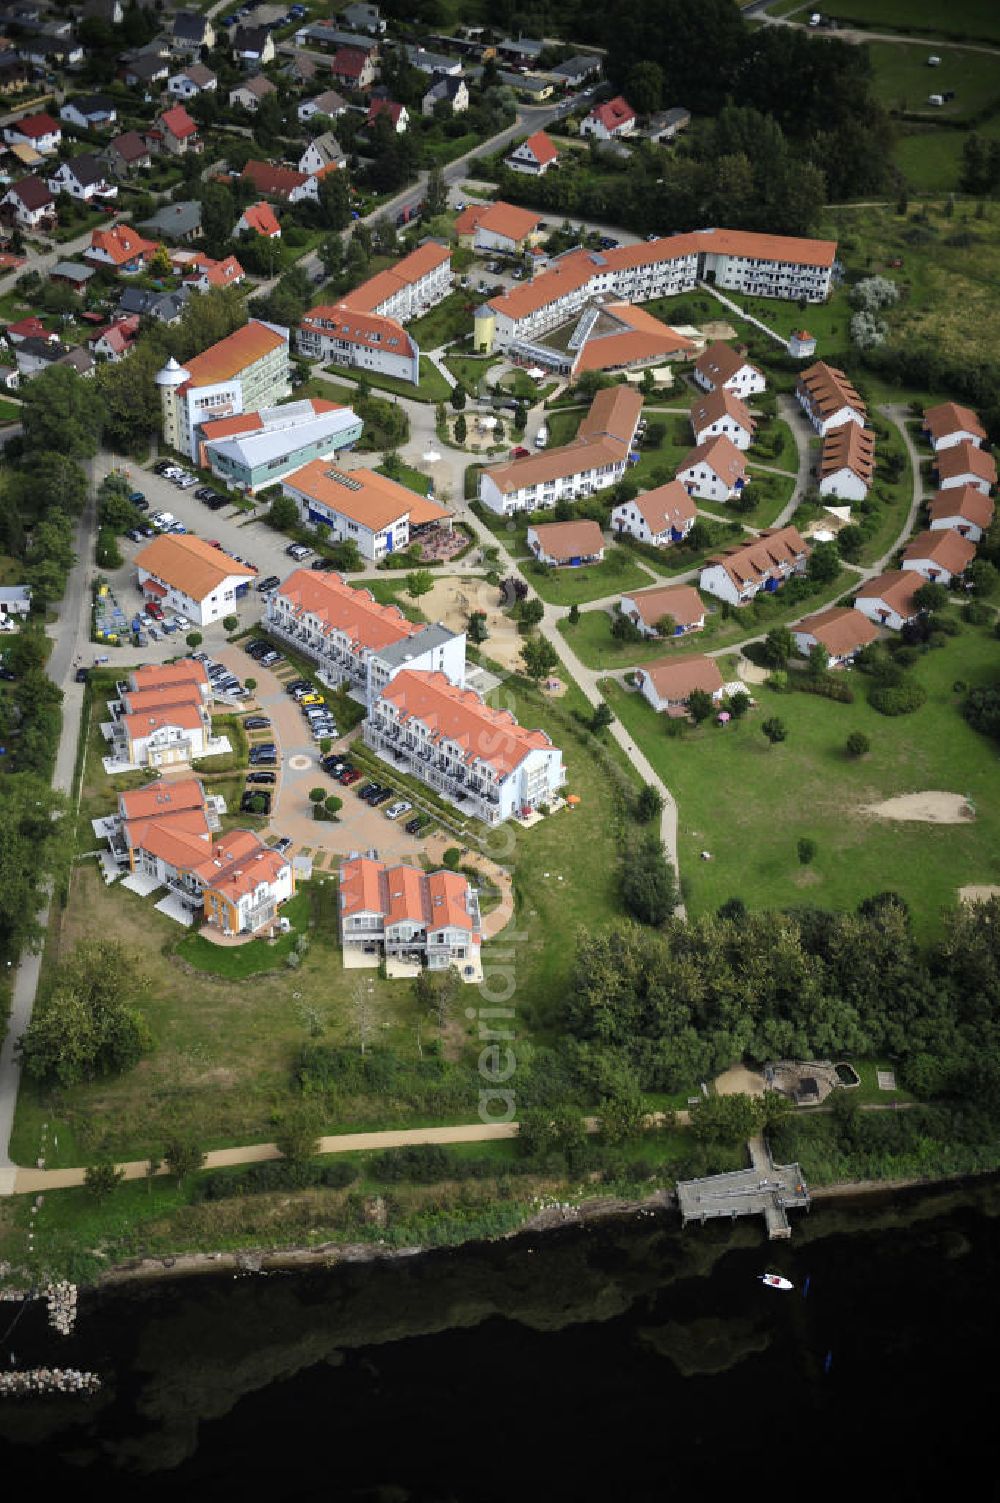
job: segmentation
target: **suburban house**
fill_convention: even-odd
[[[867,411],[863,400],[844,372],[820,361],[801,372],[796,388],[797,399],[817,432],[824,438],[830,429],[838,427],[847,422],[853,422],[863,427],[866,421]]]
[[[602,68],[602,58],[593,55],[577,54],[556,65],[550,70],[553,77],[565,87],[574,88],[585,82],[589,78],[599,76]]]
[[[69,261],[56,262],[48,274],[50,281],[62,283],[70,287],[80,295],[84,292],[88,284],[96,274],[96,269]]]
[[[340,46],[332,59],[330,70],[335,81],[346,87],[361,91],[369,89],[375,81],[376,75],[374,58],[372,54],[356,46]]]
[[[453,965],[463,972],[471,960],[470,970],[479,976],[478,947],[482,939],[477,890],[458,872],[439,870],[428,874],[416,867],[402,864],[391,867],[366,855],[342,861],[339,874],[339,912],[342,949],[408,960],[419,959],[434,971]]]
[[[761,393],[767,388],[763,373],[747,360],[745,348],[730,346],[719,340],[707,347],[696,362],[692,372],[695,382],[705,391],[714,392],[724,387],[745,404],[749,396]]]
[[[165,83],[169,76],[170,64],[166,56],[155,49],[133,57],[123,65],[123,75],[125,83],[130,87],[142,89],[145,97],[150,98],[157,92],[152,86]]]
[[[676,478],[691,494],[703,499],[720,502],[728,502],[738,495],[748,483],[746,461],[740,449],[727,436],[719,436],[700,444],[686,455],[678,467]]]
[[[695,400],[691,409],[691,422],[696,444],[700,447],[713,438],[725,436],[740,450],[749,449],[753,440],[756,424],[745,404],[732,388],[723,384],[716,387],[705,396]]]
[[[55,225],[57,215],[54,196],[45,183],[34,177],[28,177],[12,185],[0,200],[0,207],[4,212],[4,217],[8,217],[22,228],[32,229]]]
[[[130,352],[139,333],[141,319],[136,315],[119,320],[104,327],[88,337],[86,342],[93,355],[115,363]]]
[[[290,394],[288,330],[253,318],[247,324],[189,361],[183,368],[172,357],[155,378],[161,394],[164,442],[193,460],[197,455],[197,427],[207,420],[233,416],[275,405]]]
[[[947,402],[925,410],[923,414],[923,431],[936,453],[961,442],[981,446],[988,437],[976,413],[971,409],[952,402]]]
[[[78,96],[69,100],[60,107],[59,114],[60,121],[72,124],[82,129],[100,130],[115,123],[117,119],[117,110],[113,100],[105,96],[97,95]]]
[[[210,50],[216,45],[216,32],[211,20],[208,16],[193,12],[178,12],[175,16],[168,45],[173,53],[195,56],[204,48]]]
[[[20,379],[27,379],[52,365],[68,365],[77,370],[80,375],[87,376],[93,373],[94,359],[82,349],[65,345],[54,334],[43,337],[28,336],[15,346],[15,359]]]
[[[433,78],[445,76],[459,77],[462,72],[462,59],[430,51],[420,43],[415,44],[406,44],[404,49],[407,60],[415,68],[429,75]]]
[[[408,622],[398,607],[379,604],[368,590],[351,588],[336,572],[297,569],[268,597],[265,620],[266,631],[318,666],[320,680],[335,685],[346,681],[353,691],[359,691],[369,708],[394,675],[407,667],[440,673],[453,683],[465,683],[465,634],[452,632],[440,623],[425,625]]]
[[[867,581],[860,589],[855,601],[855,608],[875,624],[897,631],[919,614],[919,609],[914,603],[913,597],[926,581],[913,570],[889,570],[878,577]]]
[[[404,133],[408,127],[409,121],[409,114],[404,105],[386,98],[376,98],[370,102],[365,124],[372,127],[381,116],[388,119],[394,131],[398,134]]]
[[[230,107],[241,107],[253,114],[257,111],[262,100],[269,95],[277,95],[277,86],[263,74],[259,73],[242,82],[229,92],[228,99]]]
[[[939,489],[944,490],[967,486],[972,486],[987,495],[997,482],[997,466],[992,454],[964,440],[938,451],[935,464]]]
[[[232,613],[237,602],[246,596],[254,580],[254,571],[192,534],[178,535],[163,534],[153,540],[137,554],[135,560],[140,590],[145,600],[151,600],[165,610],[176,611],[199,626],[206,626]]]
[[[324,459],[316,459],[284,477],[282,489],[298,503],[303,522],[327,527],[332,541],[354,540],[363,558],[374,562],[402,550],[435,528],[451,529],[452,515],[445,507],[374,471],[363,468],[343,471]]]
[[[909,543],[903,552],[901,566],[902,570],[916,572],[926,580],[946,585],[962,574],[975,557],[977,545],[954,530],[929,530],[920,534]]]
[[[622,96],[616,96],[612,100],[596,105],[582,121],[580,125],[580,135],[586,137],[591,136],[598,140],[606,141],[631,134],[637,127],[637,114]]]
[[[173,324],[179,322],[190,296],[190,289],[183,286],[171,292],[158,292],[141,287],[125,286],[119,300],[116,316],[136,313],[160,323]]]
[[[309,199],[318,202],[318,179],[314,176],[258,160],[249,160],[244,167],[241,180],[251,183],[254,190],[265,198],[288,203],[293,203]]]
[[[241,25],[236,27],[232,35],[232,58],[242,66],[261,68],[274,61],[276,52],[273,38],[269,29],[263,26],[255,27]]]
[[[543,131],[537,131],[519,144],[505,159],[505,165],[513,171],[541,177],[558,159],[558,152],[548,135]]]
[[[638,629],[645,636],[651,638],[664,634],[662,623],[672,623],[667,635],[677,636],[704,629],[705,607],[698,593],[691,585],[674,586],[657,586],[622,596],[620,610]]]
[[[318,113],[331,119],[335,119],[346,111],[348,107],[347,103],[340,94],[333,90],[327,90],[310,99],[304,101],[298,105],[296,113],[300,122],[304,123]]]
[[[679,133],[690,125],[691,115],[687,109],[676,106],[650,115],[641,134],[649,141],[660,143],[673,141]]]
[[[59,122],[46,113],[36,113],[12,122],[3,127],[3,138],[9,146],[28,145],[43,156],[55,153],[62,142],[62,130]]]
[[[448,74],[435,74],[431,85],[422,97],[421,108],[423,116],[433,116],[437,105],[444,104],[448,106],[452,115],[465,112],[469,107],[469,93],[465,79]]]
[[[511,255],[520,254],[537,240],[543,216],[534,211],[499,201],[494,203],[470,205],[457,216],[454,227],[460,244],[480,250],[499,252]]]
[[[121,222],[106,230],[96,229],[92,232],[91,244],[83,253],[84,259],[100,268],[108,268],[123,274],[136,274],[144,271],[158,247],[157,243],[146,239],[128,224]]]
[[[527,531],[527,545],[538,561],[554,567],[576,567],[587,564],[603,562],[605,544],[601,527],[593,520],[581,519],[574,521],[559,522],[530,526]]]
[[[779,298],[821,302],[828,294],[837,243],[721,229],[713,229],[670,236],[598,252],[578,247],[552,259],[547,270],[522,285],[491,298],[475,315],[475,348],[481,353],[492,353],[494,347],[534,357],[531,340],[566,322],[595,298],[611,296],[629,302],[644,302],[693,290],[701,280],[734,291]],[[745,401],[748,391],[741,383],[733,388]],[[706,390],[715,384],[710,375],[699,382]],[[760,386],[749,389],[763,390],[763,376],[753,373]]]
[[[794,526],[789,525],[782,528],[766,530],[749,542],[736,546],[710,558],[700,573],[699,589],[736,606],[746,604],[762,591],[773,594],[791,575],[804,573],[810,550]]]
[[[510,711],[490,708],[477,693],[454,685],[443,672],[428,672],[406,667],[392,678],[372,705],[363,726],[364,742],[389,765],[427,784],[466,814],[493,826],[513,816],[526,817],[553,802],[566,779],[561,754],[544,731],[522,729]]]
[[[673,718],[687,715],[690,696],[696,691],[707,693],[716,703],[722,699],[724,682],[716,660],[702,655],[684,657],[672,656],[642,665],[635,672],[636,682],[645,699],[657,713],[664,713]]]
[[[346,168],[347,158],[333,134],[327,132],[312,139],[305,148],[298,162],[299,171],[312,175],[321,173],[330,168],[341,169]]]
[[[87,202],[93,199],[109,199],[117,196],[118,186],[109,184],[102,161],[94,154],[86,153],[61,163],[48,179],[49,189],[54,193],[64,192],[80,201]]]
[[[597,392],[586,417],[581,421],[576,438],[568,444],[482,470],[478,478],[478,499],[493,512],[503,515],[552,507],[561,499],[573,500],[592,495],[617,483],[625,473],[642,409],[642,395],[627,386],[613,386]]]
[[[169,77],[167,85],[168,92],[174,97],[183,100],[188,100],[202,93],[213,92],[217,89],[218,79],[216,74],[202,63],[192,63]]]
[[[822,496],[848,501],[860,501],[866,496],[875,472],[875,432],[854,422],[845,422],[836,427],[828,428],[823,443],[819,468],[819,491]]]
[[[830,668],[849,666],[859,652],[878,637],[877,629],[869,617],[850,607],[833,606],[803,618],[792,629],[797,651],[807,658],[813,647],[819,644],[826,649]]]
[[[190,762],[194,758],[227,750],[229,742],[213,740],[210,713],[211,687],[204,665],[189,658],[173,664],[149,664],[131,672],[127,681],[118,685],[118,697],[108,702],[111,718],[102,729],[115,762],[136,767],[166,767]]]
[[[10,631],[26,619],[30,611],[32,589],[27,585],[8,585],[0,585],[0,630]]]
[[[142,221],[139,227],[155,238],[162,237],[172,242],[188,243],[200,237],[202,230],[202,206],[199,200],[167,201],[148,219]]]
[[[172,268],[184,277],[184,284],[199,292],[205,292],[215,288],[241,285],[247,274],[238,259],[231,255],[219,260],[189,251],[175,251],[171,257]]]
[[[48,338],[56,341],[58,336],[49,333],[41,319],[33,315],[7,325],[4,331],[4,336],[12,349],[27,339],[32,338]]]
[[[173,155],[181,155],[191,152],[200,153],[203,148],[198,126],[182,104],[178,104],[159,115],[152,135],[160,141],[164,150]]]
[[[150,168],[152,159],[149,145],[144,136],[133,130],[124,133],[114,138],[108,143],[107,154],[109,169],[117,176],[129,176],[137,171]]]
[[[633,500],[621,503],[614,507],[611,514],[612,531],[618,534],[626,533],[640,541],[656,547],[664,547],[683,540],[690,531],[697,517],[697,508],[689,493],[677,479],[640,495]]]
[[[251,494],[275,483],[315,460],[323,461],[352,446],[361,437],[362,423],[351,408],[320,399],[306,399],[272,408],[205,422],[200,425],[199,464],[233,487]]]
[[[235,237],[248,232],[264,238],[280,238],[282,233],[280,224],[272,208],[267,202],[262,200],[245,208],[232,233]]]
[[[931,530],[952,529],[975,543],[979,542],[992,523],[994,512],[994,504],[992,499],[974,486],[966,486],[937,492],[928,504],[929,526]]]
[[[366,3],[353,3],[346,6],[342,14],[343,23],[354,31],[367,33],[376,36],[384,34],[387,28],[387,22],[381,17],[378,6]]]

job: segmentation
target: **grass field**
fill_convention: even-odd
[[[625,550],[612,546],[606,549],[605,562],[598,564],[536,573],[530,563],[525,570],[525,578],[542,599],[552,604],[566,606],[581,604],[616,593],[652,585],[654,580]]]
[[[844,23],[875,30],[918,32],[994,42],[1000,42],[1000,11],[988,0],[950,0],[947,4],[940,0],[828,0],[822,12]],[[777,10],[775,14],[787,14],[787,10]]]
[[[735,894],[757,909],[810,903],[837,908],[853,907],[862,897],[891,887],[912,905],[918,934],[936,932],[942,907],[954,903],[959,885],[1000,881],[1000,801],[995,744],[969,729],[959,712],[958,679],[973,686],[994,680],[1000,667],[1000,643],[986,631],[966,627],[941,650],[928,653],[911,671],[929,692],[926,704],[913,715],[890,720],[874,712],[865,701],[865,680],[851,677],[857,700],[848,706],[802,694],[779,695],[763,686],[753,688],[759,707],[741,724],[723,729],[712,725],[674,739],[641,697],[608,683],[607,699],[679,801],[679,859],[690,912],[709,912]],[[881,821],[865,813],[863,807],[901,792],[950,791],[972,798],[977,812],[973,822],[950,826]],[[862,730],[871,739],[871,754],[851,762],[843,752],[845,737],[853,730]],[[759,729],[768,715],[779,715],[788,728],[787,741],[772,749]],[[817,860],[808,867],[799,866],[795,844],[801,835],[818,841]],[[700,860],[701,850],[711,851],[711,861]]]
[[[331,374],[349,379],[362,380],[374,390],[383,391],[415,401],[436,402],[447,400],[451,390],[444,378],[427,355],[421,355],[419,369],[420,378],[418,386],[401,379],[370,371],[347,372],[335,365],[327,367]]]
[[[471,332],[473,324],[472,311],[476,302],[475,296],[469,289],[456,289],[426,314],[408,325],[408,331],[423,351],[433,350]]]
[[[933,119],[964,120],[993,104],[1000,96],[1000,57],[942,46],[933,50],[941,58],[940,66],[928,67],[928,53],[923,47],[872,41],[868,46],[873,68],[872,92],[889,110],[924,114]],[[947,91],[955,92],[955,99],[940,106],[929,105],[930,94],[943,94]]]
[[[9,401],[5,399],[0,399],[0,424],[12,423],[20,421],[22,414],[22,408],[20,404]]]

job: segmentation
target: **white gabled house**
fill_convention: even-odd
[[[663,634],[660,625],[668,619],[674,622],[671,636],[679,636],[703,629],[705,618],[705,606],[697,591],[689,585],[659,586],[621,596],[620,612],[629,619],[646,638],[653,638]]]
[[[722,436],[700,444],[681,461],[676,477],[689,493],[703,499],[724,503],[737,497],[748,483],[746,460],[742,453],[728,437]]]
[[[685,540],[697,517],[697,507],[691,496],[679,480],[675,480],[615,506],[611,514],[612,531],[617,534],[626,534],[655,547],[664,547]]]
[[[794,526],[789,525],[782,528],[764,531],[748,543],[736,546],[710,558],[701,572],[698,588],[737,607],[749,603],[759,592],[774,593],[791,575],[805,573],[810,549]]]
[[[796,388],[796,397],[816,431],[823,437],[833,428],[837,428],[850,421],[864,427],[868,413],[864,401],[844,372],[821,361],[809,367],[801,373]]]
[[[691,422],[696,445],[701,446],[714,438],[727,437],[740,451],[749,449],[753,441],[756,424],[744,402],[731,387],[721,384],[693,403],[691,410]]]
[[[888,571],[866,582],[860,589],[855,601],[855,608],[878,626],[897,631],[921,613],[913,598],[925,581],[921,576],[913,571],[900,569]]]
[[[964,440],[938,451],[935,461],[939,490],[947,490],[970,486],[988,495],[997,482],[997,466],[992,454],[980,448],[975,444]]]
[[[916,572],[928,581],[948,585],[953,579],[962,575],[976,555],[976,544],[956,531],[948,529],[927,530],[918,536],[904,549],[901,566],[903,570]]]
[[[851,501],[860,501],[866,496],[875,471],[875,432],[850,421],[828,430],[824,438],[820,462],[819,492],[822,496]]]
[[[742,347],[734,347],[718,340],[707,347],[696,362],[692,372],[695,382],[703,391],[712,392],[724,387],[745,403],[752,396],[766,391],[766,380],[762,372],[746,358],[746,350]]]
[[[928,504],[929,524],[930,530],[952,529],[977,544],[993,522],[994,501],[975,486],[965,486],[939,491]]]
[[[527,175],[542,176],[558,161],[558,151],[545,131],[538,131],[520,143],[505,159],[505,165],[512,170]]]
[[[696,691],[707,693],[716,704],[721,700],[724,692],[724,682],[716,660],[702,655],[686,657],[671,656],[642,665],[635,672],[636,681],[641,693],[655,711],[676,718],[687,714],[690,697]]]
[[[797,651],[807,658],[814,646],[821,645],[827,650],[830,668],[845,667],[852,663],[859,652],[877,638],[877,629],[871,619],[852,607],[833,606],[800,620],[792,629]]]
[[[987,434],[976,412],[971,409],[952,402],[948,402],[925,410],[922,423],[923,431],[935,452],[965,441],[979,447],[986,441]]]

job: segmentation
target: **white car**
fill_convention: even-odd
[[[409,801],[401,800],[390,805],[385,812],[386,818],[390,820],[395,820],[411,810],[413,806]]]
[[[190,621],[182,615],[174,613],[171,618],[176,625],[181,629],[185,629],[191,626]]]

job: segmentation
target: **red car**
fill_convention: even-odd
[[[219,540],[214,540],[210,539],[205,541],[209,544],[208,545],[221,551],[223,546]]]
[[[147,613],[156,620],[161,620],[163,615],[161,607],[156,602],[148,602],[145,607]]]
[[[362,776],[361,771],[356,768],[342,774],[340,780],[344,786],[349,786],[360,780]]]

